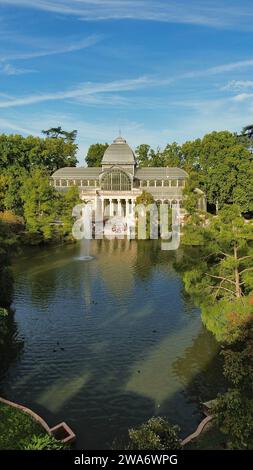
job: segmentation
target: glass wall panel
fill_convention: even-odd
[[[125,173],[117,169],[116,169],[103,175],[101,181],[101,188],[102,190],[111,191],[130,191],[131,189],[131,180],[129,176]]]
[[[164,180],[163,184],[165,184],[163,185],[167,187],[170,186],[170,181],[171,180],[168,179]]]

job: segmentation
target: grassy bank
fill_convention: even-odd
[[[0,404],[0,450],[54,450],[67,449],[63,444],[47,434],[40,424],[33,420],[33,418],[27,414],[11,406],[1,403]]]
[[[22,448],[22,441],[32,439],[33,435],[39,436],[43,436],[46,434],[44,429],[37,423],[27,414],[6,404],[0,403],[0,450],[14,450]]]

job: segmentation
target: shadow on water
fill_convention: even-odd
[[[181,279],[172,267],[176,254],[161,251],[158,242],[131,242],[127,240],[113,241],[99,240],[92,242],[91,254],[96,259],[91,263],[77,263],[76,258],[80,252],[78,246],[61,247],[35,252],[32,258],[27,253],[15,265],[16,279],[15,299],[17,330],[14,337],[25,341],[23,354],[14,356],[7,364],[1,387],[8,398],[22,402],[42,415],[52,425],[64,420],[77,432],[77,448],[99,449],[109,447],[114,439],[125,435],[129,427],[138,425],[153,415],[164,415],[180,425],[184,435],[193,430],[201,417],[199,402],[214,397],[222,384],[216,343],[202,326],[199,311],[183,296]],[[9,345],[5,341],[5,352],[9,356]]]

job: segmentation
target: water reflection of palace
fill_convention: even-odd
[[[137,197],[145,190],[152,194],[156,202],[162,204],[167,203],[170,207],[174,204],[183,205],[183,190],[187,181],[188,175],[184,170],[174,167],[151,167],[137,168],[135,156],[133,151],[121,136],[114,140],[112,144],[108,147],[104,154],[101,167],[67,167],[57,170],[52,176],[54,187],[60,191],[64,191],[69,187],[74,186],[78,186],[80,190],[80,196],[82,200],[93,203],[95,209],[100,205],[103,215],[105,212],[110,216],[118,216],[129,217],[133,212]],[[204,193],[199,190],[199,208],[205,210],[206,204]]]

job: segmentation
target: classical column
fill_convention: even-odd
[[[112,215],[113,217],[113,207],[112,198],[109,199],[110,205],[110,213],[109,211],[111,217]]]
[[[126,198],[125,202],[126,200],[126,217],[130,216],[129,215],[129,209],[128,198]]]
[[[118,207],[118,216],[121,216],[121,200],[119,199],[117,199]]]
[[[102,218],[103,220],[104,212],[104,197],[102,197],[101,200],[101,212]]]

